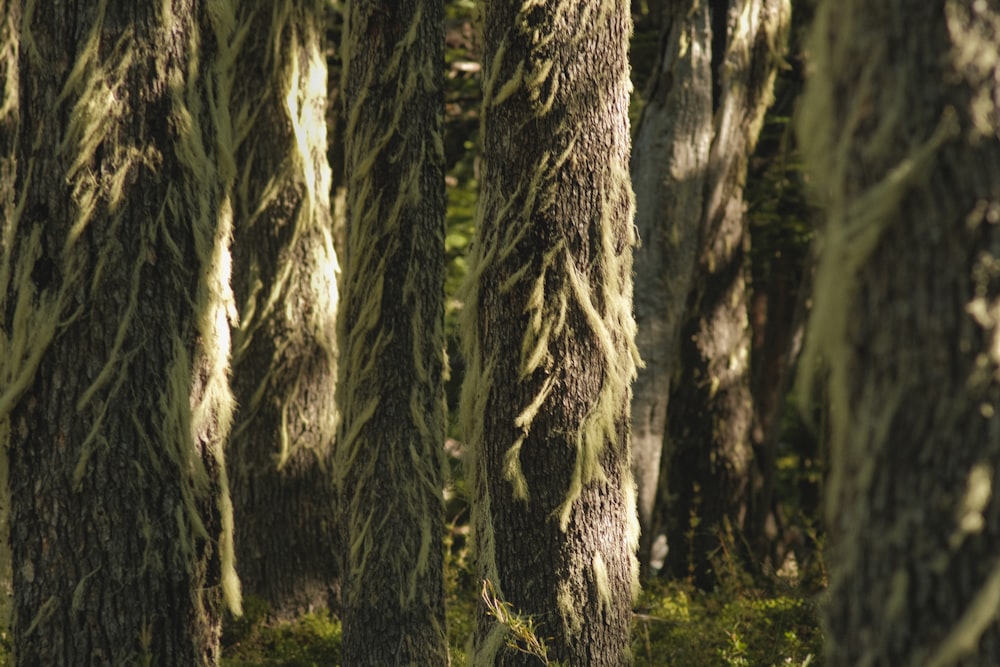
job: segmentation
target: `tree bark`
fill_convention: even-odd
[[[679,371],[680,330],[686,312],[687,300],[694,278],[699,239],[699,222],[703,216],[709,153],[712,140],[712,65],[710,11],[707,1],[691,0],[669,5],[665,16],[660,55],[645,96],[647,102],[637,128],[631,162],[631,170],[637,204],[635,222],[641,242],[635,253],[635,315],[638,327],[636,339],[644,364],[638,371],[632,402],[632,464],[638,492],[638,509],[641,528],[640,559],[645,567],[649,565],[651,544],[660,531],[654,521],[670,391],[674,374]]]
[[[631,24],[627,2],[561,0],[542,3],[488,3],[484,15],[484,75],[482,187],[474,249],[464,296],[463,333],[467,369],[462,408],[475,491],[474,520],[477,565],[495,612],[481,604],[471,659],[477,665],[538,664],[495,603],[497,597],[534,623],[537,636],[548,644],[548,657],[568,665],[630,665],[631,600],[637,574],[634,553],[638,536],[629,454],[629,402],[636,361],[632,299],[633,198],[627,170],[629,154],[627,48]]]
[[[979,665],[1000,663],[1000,626],[996,621],[1000,583],[1000,495],[997,491],[1000,454],[1000,287],[996,258],[1000,250],[1000,113],[1000,66],[994,46],[1000,37],[1000,3],[903,0],[889,3],[824,2],[819,9],[809,52],[814,59],[799,128],[812,178],[828,204],[807,345],[811,371],[822,355],[831,403],[831,468],[827,498],[830,580],[826,615],[829,665]],[[814,374],[801,378],[808,388]]]
[[[237,139],[236,160],[242,171],[235,210],[234,290],[241,317],[233,342],[233,388],[240,407],[230,443],[229,465],[235,514],[240,529],[236,541],[238,563],[245,591],[265,599],[275,620],[307,611],[336,607],[338,594],[334,519],[335,505],[332,466],[335,426],[337,260],[333,249],[330,199],[331,171],[327,161],[326,96],[323,7],[318,1],[241,2],[238,19],[246,33],[238,55],[233,105]]]
[[[16,209],[16,142],[20,117],[19,64],[21,8],[21,0],[0,0],[0,77],[4,82],[3,98],[0,102],[0,261],[6,263],[14,229],[12,223]],[[9,629],[11,622],[13,597],[9,537],[9,502],[0,502],[0,624]],[[7,500],[9,492],[7,475],[10,467],[0,464],[0,498]],[[0,264],[0,304],[8,288],[9,268]],[[6,446],[9,438],[6,421],[0,417],[0,445]],[[7,335],[4,329],[0,328],[0,343],[6,340]]]
[[[2,262],[0,305],[0,431],[5,432],[14,580],[14,648],[19,665],[136,664],[197,665],[217,663],[223,595],[238,610],[239,592],[232,557],[232,519],[222,447],[230,426],[233,402],[227,381],[230,318],[235,315],[229,283],[230,188],[234,177],[228,119],[230,68],[229,3],[176,2],[171,4],[113,2],[84,8],[73,5],[26,6],[21,26],[20,109],[33,122],[20,125],[17,140],[17,209]]]
[[[651,240],[637,252],[637,311],[641,352],[648,366],[641,370],[633,406],[636,423],[636,475],[644,533],[642,559],[648,563],[650,546],[662,531],[668,537],[667,567],[677,575],[694,574],[701,585],[710,583],[710,555],[718,551],[726,524],[738,531],[744,517],[750,458],[749,336],[745,275],[746,225],[742,192],[749,159],[768,105],[789,19],[788,0],[719,0],[668,9],[663,38],[664,52],[653,81],[651,102],[641,120],[632,167],[637,186],[640,237]]]
[[[443,4],[439,0],[367,1],[350,3],[344,46],[347,174],[347,252],[338,327],[341,352],[337,396],[341,417],[335,467],[343,516],[343,652],[345,664],[387,665],[394,664],[444,665],[448,663],[444,610],[443,549],[443,459],[446,422],[444,395],[444,233],[445,205],[442,128],[443,108]]]

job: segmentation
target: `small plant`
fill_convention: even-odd
[[[244,617],[229,620],[223,631],[223,667],[316,667],[320,665],[340,665],[341,625],[339,620],[327,613],[311,613],[286,622],[271,624],[267,622],[267,604],[260,599],[250,597],[251,605],[244,605]]]
[[[532,619],[521,615],[515,611],[510,603],[502,600],[497,596],[493,584],[489,580],[483,579],[481,596],[487,608],[487,612],[508,629],[507,646],[514,650],[537,657],[546,666],[555,665],[548,658],[548,652],[543,640],[538,637],[537,630]]]

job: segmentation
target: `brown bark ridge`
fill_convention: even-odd
[[[828,205],[806,351],[812,372],[821,356],[831,403],[831,470],[826,501],[830,543],[830,583],[826,612],[828,665],[1000,665],[1000,625],[996,621],[1000,598],[1000,478],[1000,269],[1000,114],[999,3],[909,0],[875,4],[824,1],[818,12],[809,52],[814,59],[798,128],[812,177]],[[800,378],[808,388],[814,374]]]
[[[233,339],[233,387],[239,407],[227,455],[238,531],[236,538],[237,560],[245,592],[266,600],[273,620],[308,611],[336,608],[338,593],[334,517],[335,507],[332,462],[335,433],[337,259],[333,248],[330,198],[331,172],[327,159],[326,107],[327,73],[324,49],[324,8],[321,2],[261,1],[239,3],[240,40],[233,100],[237,164],[240,170],[234,219],[233,285],[241,320]]]
[[[445,204],[442,127],[443,113],[443,4],[440,0],[368,1],[351,2],[345,30],[343,92],[346,104],[345,146],[347,157],[347,247],[338,322],[340,355],[337,400],[341,415],[335,463],[343,530],[342,561],[343,652],[345,665],[448,664],[444,609],[443,548],[443,481],[445,428],[444,249]]]
[[[464,293],[463,336],[467,373],[463,391],[462,419],[471,450],[470,475],[474,483],[475,558],[493,603],[497,597],[518,614],[531,620],[551,659],[567,665],[630,665],[631,602],[636,579],[637,523],[629,453],[629,403],[636,362],[632,297],[633,198],[628,173],[629,146],[627,50],[631,24],[627,2],[561,0],[553,2],[488,3],[484,13],[484,73],[482,186],[473,254]],[[477,665],[538,664],[508,623],[502,621],[481,604],[471,659]]]
[[[225,2],[190,2],[26,5],[20,28],[20,109],[33,122],[20,124],[17,142],[17,207],[0,271],[0,431],[6,432],[4,465],[9,478],[14,600],[13,642],[18,665],[216,664],[223,596],[237,609],[240,591],[232,565],[232,520],[222,448],[230,424],[233,403],[227,380],[230,320],[236,315],[228,285],[230,217],[229,190],[234,177],[228,119],[230,5]]]
[[[678,371],[680,330],[694,278],[712,135],[712,66],[710,9],[707,2],[691,0],[667,6],[658,60],[645,95],[646,104],[636,130],[630,165],[637,206],[635,224],[641,241],[635,252],[635,316],[638,327],[636,341],[645,364],[638,370],[632,402],[632,466],[637,488],[641,533],[639,559],[648,567],[652,543],[659,531],[654,520],[672,377]]]

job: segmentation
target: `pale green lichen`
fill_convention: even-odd
[[[830,51],[820,38],[828,31],[832,5],[826,2],[817,16],[814,32],[818,39],[812,51],[815,70],[809,90],[800,109],[798,130],[807,161],[818,168],[813,169],[817,190],[827,192],[828,204],[826,225],[820,242],[822,250],[815,278],[809,330],[797,380],[800,391],[804,391],[804,405],[811,399],[821,369],[827,372],[826,386],[829,392],[830,413],[837,422],[833,428],[833,451],[846,451],[851,445],[846,439],[846,425],[851,420],[850,393],[847,374],[849,353],[847,319],[858,273],[871,256],[909,192],[920,184],[945,142],[955,137],[959,129],[954,110],[946,110],[932,136],[910,149],[909,154],[864,191],[848,200],[840,189],[847,180],[845,173],[854,166],[849,141],[836,142],[838,136],[850,136],[861,125],[869,122],[866,98],[862,92],[851,95],[860,101],[850,108],[844,121],[833,119],[833,109],[837,108],[831,74],[842,54]],[[878,153],[873,144],[888,146],[894,139],[888,129],[894,122],[891,112],[887,119],[881,119],[867,150]],[[875,87],[874,72],[882,56],[871,58],[860,74],[859,92]],[[844,483],[844,466],[833,465],[828,490],[829,497],[838,498]],[[869,467],[878,459],[869,452],[857,459]],[[877,449],[886,442],[879,438],[872,443]],[[873,430],[883,430],[888,427],[875,424]],[[831,503],[830,510],[835,511],[836,503]]]
[[[239,591],[232,560],[232,521],[222,457],[222,442],[229,428],[233,407],[227,379],[230,319],[235,316],[228,286],[229,207],[226,193],[234,176],[228,132],[228,84],[232,61],[226,49],[231,2],[208,2],[220,50],[211,76],[202,76],[197,29],[172,14],[169,5],[158,5],[160,29],[187,31],[187,69],[166,64],[165,56],[159,56],[154,74],[169,88],[173,119],[182,136],[176,148],[186,178],[171,186],[158,218],[149,221],[132,263],[124,311],[100,371],[76,401],[75,409],[91,419],[91,430],[81,444],[73,476],[74,487],[81,488],[90,459],[108,448],[103,421],[109,405],[119,400],[132,353],[124,350],[126,336],[134,330],[141,275],[154,235],[161,234],[175,254],[160,261],[190,262],[170,239],[180,220],[191,220],[199,265],[199,288],[192,298],[199,343],[193,355],[177,331],[169,332],[174,354],[161,395],[162,420],[157,434],[144,433],[141,416],[132,416],[141,447],[156,468],[160,446],[178,468],[183,506],[176,507],[178,566],[192,575],[197,554],[192,545],[194,539],[218,540],[225,598],[232,609],[239,610]],[[74,213],[59,252],[61,283],[40,294],[31,281],[31,269],[41,254],[40,225],[25,230],[23,197],[16,210],[10,233],[24,235],[17,258],[10,257],[11,245],[4,244],[2,300],[15,314],[0,366],[0,420],[4,420],[23,395],[58,330],[83,314],[86,303],[69,310],[80,285],[89,285],[88,298],[100,296],[113,261],[127,261],[112,243],[93,266],[87,267],[87,249],[81,249],[81,238],[100,216],[103,233],[113,240],[125,221],[122,209],[136,170],[157,170],[163,158],[156,146],[133,144],[125,128],[135,110],[124,90],[127,75],[138,65],[132,45],[135,35],[131,28],[102,54],[98,48],[108,39],[103,19],[108,3],[104,0],[96,6],[89,29],[56,101],[67,110],[68,121],[57,151],[65,157]],[[199,508],[213,496],[222,529],[220,535],[208,535]],[[26,2],[22,30],[28,52],[38,51],[30,27],[37,5],[32,1]],[[210,123],[217,143],[207,150],[201,145],[202,123]],[[28,161],[22,198],[38,176],[34,161]],[[101,170],[92,169],[101,146],[116,147],[101,157]],[[210,479],[201,456],[213,459],[214,481]],[[209,93],[209,115],[203,113],[201,95]],[[45,606],[31,626],[40,624]]]
[[[276,360],[290,347],[308,342],[319,354],[319,362],[331,378],[336,374],[336,316],[339,268],[332,240],[330,190],[333,176],[326,157],[327,137],[325,110],[327,70],[322,48],[316,5],[282,2],[245,4],[241,9],[234,45],[240,63],[263,58],[263,68],[270,80],[242,86],[234,102],[233,141],[253,157],[246,160],[237,193],[237,238],[244,236],[255,226],[274,223],[266,215],[271,207],[292,193],[297,204],[291,218],[280,222],[291,230],[277,259],[279,264],[274,275],[264,281],[257,254],[243,270],[249,274],[241,298],[240,326],[234,331],[233,366],[239,372],[253,375],[256,386],[240,408],[240,422],[231,439],[240,444],[246,432],[260,424],[256,418],[265,400],[280,404],[280,413],[274,464],[279,470],[303,449],[319,449],[331,446],[336,434],[336,410],[326,408],[310,411],[309,437],[294,437],[301,429],[301,405],[325,400],[308,394],[305,376],[318,370],[301,363],[292,371],[293,377],[277,376],[285,369],[277,361],[263,369],[240,370],[242,365],[256,363],[245,356],[257,335],[268,335],[275,329],[286,332],[275,337]],[[258,152],[271,151],[274,141],[281,141],[285,151],[274,160],[269,182],[260,188],[250,174]],[[261,109],[273,99],[279,100],[282,118],[287,124],[290,136],[276,135],[262,123]],[[266,25],[265,35],[248,36]],[[316,459],[321,466],[325,456],[318,450]],[[307,257],[292,259],[300,248]],[[268,322],[278,322],[264,333]]]
[[[54,615],[59,608],[59,600],[56,596],[51,596],[40,606],[38,611],[35,616],[31,621],[24,633],[25,638],[29,637],[42,625],[46,624]]]
[[[950,632],[938,646],[936,650],[924,665],[928,667],[944,667],[957,664],[965,658],[976,655],[980,640],[991,624],[995,623],[1000,609],[1000,564],[994,564],[987,577],[959,619],[953,624]]]
[[[563,625],[563,633],[566,638],[578,636],[584,626],[584,618],[581,592],[576,582],[569,578],[562,578],[557,585],[557,604],[560,620]]]
[[[865,35],[863,58],[859,53],[859,38],[848,38],[869,27],[884,24],[830,1],[819,7],[810,50],[814,70],[801,107],[798,130],[816,188],[828,205],[814,292],[814,303],[798,386],[810,398],[821,376],[829,397],[832,466],[827,491],[830,523],[857,524],[858,517],[844,517],[844,508],[868,512],[856,499],[870,497],[875,484],[886,475],[884,451],[896,444],[889,438],[905,397],[922,391],[927,377],[903,364],[893,372],[892,388],[878,397],[878,411],[858,394],[856,356],[847,321],[857,307],[858,279],[889,231],[911,225],[909,196],[924,189],[932,169],[941,170],[942,148],[977,144],[983,129],[975,92],[967,109],[912,108],[907,101],[936,100],[941,91],[927,92],[910,71],[898,69],[899,55],[888,52],[893,43],[882,29]],[[991,501],[994,472],[992,464],[980,460],[969,468],[964,495],[959,488],[943,489],[954,508],[954,527],[946,542],[921,555],[921,562],[892,570],[884,615],[890,620],[914,613],[906,605],[928,585],[925,574],[947,577],[959,548],[985,526],[984,510]],[[1000,609],[1000,569],[994,565],[944,639],[926,657],[927,645],[912,649],[923,665],[954,665],[971,656]],[[976,34],[966,34],[963,16],[972,5],[949,1],[944,7],[952,42],[950,77],[990,72],[991,84],[979,89],[993,91],[997,56]],[[989,362],[996,343],[993,303],[976,293],[965,307],[970,319],[985,330],[983,364],[971,371],[965,388],[974,397],[995,380],[996,365]],[[897,513],[893,523],[877,537],[891,553],[913,550],[913,521],[925,521],[926,507]],[[872,557],[848,534],[838,550],[841,572],[872,571]],[[982,201],[965,220],[970,229],[981,223],[991,204]],[[927,134],[915,132],[909,119],[922,113]],[[972,24],[1000,28],[996,14],[990,21]],[[852,83],[848,96],[842,94],[845,77]],[[969,119],[971,127],[960,128],[959,115]],[[950,410],[947,400],[934,420]],[[979,405],[986,415],[992,415],[992,405]],[[942,218],[941,224],[952,225],[960,220]],[[870,662],[878,657],[870,653],[861,659]],[[934,480],[944,484],[948,474]]]
[[[593,577],[597,598],[604,613],[610,615],[613,611],[613,599],[607,569],[600,551],[596,551],[594,555],[591,566],[591,570]]]
[[[548,4],[526,0],[514,18],[514,29],[496,44],[484,67],[482,129],[498,114],[509,124],[507,102],[528,102],[531,116],[513,120],[523,124],[551,116],[556,104],[583,105],[559,110],[571,121],[558,128],[550,149],[537,152],[507,193],[491,192],[489,177],[477,211],[476,236],[469,259],[469,271],[461,296],[464,357],[468,365],[461,399],[461,419],[470,448],[468,464],[477,502],[473,508],[474,541],[481,575],[498,586],[495,540],[483,447],[502,447],[502,477],[510,484],[514,498],[529,503],[533,495],[522,468],[522,449],[537,419],[554,409],[554,391],[560,378],[561,350],[574,348],[573,342],[583,338],[595,352],[594,367],[601,369],[595,394],[587,397],[586,414],[567,437],[576,449],[567,492],[556,512],[561,530],[569,531],[572,512],[585,487],[607,483],[612,475],[601,466],[608,447],[614,447],[615,477],[622,485],[608,492],[620,494],[627,516],[628,547],[633,550],[639,540],[628,448],[627,408],[638,361],[631,297],[632,195],[626,161],[604,163],[589,183],[603,196],[598,214],[589,223],[599,228],[598,243],[581,267],[560,232],[541,249],[532,233],[541,218],[562,206],[561,172],[574,167],[580,149],[591,141],[578,124],[589,106],[612,107],[611,100],[575,100],[552,49],[578,47],[593,36],[594,21],[604,24],[621,8],[616,2]],[[482,293],[487,276],[500,282],[493,297],[523,298],[527,325],[521,334],[520,359],[502,359],[487,346],[491,337],[505,334],[484,331]],[[515,434],[510,442],[496,443],[497,433],[487,433],[485,425],[498,369],[517,361],[519,381],[531,389],[512,417]],[[559,612],[568,637],[581,630],[582,571],[575,582],[559,582]],[[503,642],[496,626],[477,639],[475,664],[488,664]],[[596,584],[609,591],[608,572],[592,569],[594,561],[603,566],[603,557],[585,562]],[[617,79],[601,83],[614,96],[629,88],[626,71]],[[530,27],[529,14],[540,8],[546,13],[545,29]],[[504,157],[484,155],[484,171],[489,174],[491,160]],[[633,583],[637,582],[637,569],[633,561]],[[492,275],[502,266],[502,275]]]
[[[445,438],[443,284],[436,286],[429,279],[437,275],[418,260],[443,251],[443,209],[435,211],[435,184],[428,177],[443,160],[443,141],[437,115],[414,117],[415,109],[428,109],[428,93],[438,90],[440,74],[429,36],[436,30],[432,7],[419,2],[408,16],[409,7],[394,8],[387,16],[370,16],[368,7],[350,6],[344,29],[342,89],[347,101],[346,141],[348,234],[338,325],[340,346],[337,399],[341,414],[334,468],[348,548],[344,589],[345,610],[385,603],[392,593],[374,595],[370,582],[378,576],[378,588],[396,594],[399,612],[436,604],[424,592],[428,578],[440,576],[439,542]],[[384,21],[406,26],[385,55],[366,36],[366,26]],[[434,609],[429,609],[429,624],[418,631],[444,640],[444,628]],[[394,498],[376,494],[384,485],[392,485]],[[394,614],[392,607],[380,606],[377,613]],[[386,374],[405,379],[401,384]]]

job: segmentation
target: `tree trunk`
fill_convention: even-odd
[[[709,583],[710,555],[718,551],[726,524],[737,530],[743,519],[750,458],[749,336],[745,273],[746,226],[742,193],[747,165],[767,107],[789,17],[788,0],[719,0],[668,11],[663,42],[664,50],[654,78],[651,99],[640,124],[632,167],[637,186],[640,234],[644,242],[637,255],[637,311],[641,352],[648,366],[641,370],[633,406],[637,433],[635,469],[644,531],[642,558],[648,563],[650,547],[663,530],[668,539],[667,567],[677,575],[693,572],[701,584]]]
[[[775,100],[768,109],[758,144],[750,159],[746,191],[751,249],[748,276],[750,285],[751,371],[750,386],[754,412],[751,440],[753,448],[753,466],[744,533],[755,563],[766,573],[783,566],[793,546],[800,565],[813,549],[807,546],[800,525],[818,515],[808,513],[804,496],[794,492],[780,497],[775,494],[779,445],[797,458],[801,466],[807,466],[816,438],[795,443],[795,430],[787,419],[789,390],[802,344],[811,288],[813,203],[807,194],[801,159],[790,118],[794,115],[804,84],[804,37],[812,22],[811,0],[796,4],[789,33],[787,66],[779,69],[775,86]]]
[[[679,370],[679,339],[694,275],[712,135],[712,72],[710,10],[707,2],[690,0],[668,6],[659,57],[646,95],[646,105],[638,125],[630,166],[638,205],[635,222],[641,242],[635,253],[635,314],[638,328],[636,341],[645,365],[638,370],[632,402],[632,464],[638,492],[638,509],[641,528],[640,559],[645,567],[650,564],[652,543],[659,531],[654,519],[672,376]]]
[[[327,158],[326,109],[326,62],[323,50],[323,7],[318,1],[259,1],[241,3],[239,19],[247,32],[238,55],[233,105],[237,139],[236,161],[242,170],[236,206],[233,285],[242,320],[234,336],[233,385],[239,407],[229,454],[235,516],[239,526],[236,543],[239,568],[245,591],[267,600],[272,618],[284,618],[315,609],[335,608],[337,599],[332,461],[335,432],[336,331],[337,263],[333,248],[330,203],[331,176]]]
[[[995,102],[1000,96],[1000,61],[996,56],[1000,3],[911,0],[875,4],[852,1],[821,4],[809,53],[815,58],[799,128],[813,180],[829,201],[806,351],[813,370],[822,355],[831,403],[831,469],[827,498],[830,580],[827,614],[829,665],[983,665],[1000,663],[1000,626],[996,622],[1000,572],[1000,494],[996,493],[1000,468],[1000,283],[996,257],[1000,251],[1000,119]],[[809,388],[812,375],[801,378]]]
[[[743,196],[748,164],[772,97],[773,86],[790,18],[789,0],[716,0],[712,3],[715,114],[695,288],[689,296],[689,308],[681,339],[681,373],[671,397],[667,428],[671,454],[668,464],[668,485],[671,495],[667,510],[668,568],[677,575],[690,575],[701,587],[709,587],[717,578],[716,563],[732,547],[742,547],[742,532],[747,510],[752,452],[750,439],[753,411],[750,389],[750,336],[746,287],[748,226]]]
[[[12,223],[16,209],[16,141],[20,116],[19,67],[21,0],[0,0],[0,80],[5,81],[3,96],[0,106],[0,262],[6,263],[14,229]],[[10,628],[13,597],[9,541],[8,465],[0,465],[0,554],[0,626]],[[0,304],[9,287],[9,268],[0,263]],[[0,416],[0,446],[7,446],[9,437],[7,421]],[[8,335],[5,328],[0,328],[0,344],[5,342]]]
[[[235,315],[229,285],[230,188],[234,177],[228,119],[230,6],[223,1],[208,8],[197,2],[157,4],[114,2],[83,10],[67,5],[26,6],[21,31],[20,108],[33,121],[19,126],[17,161],[18,208],[0,272],[2,329],[0,336],[0,429],[6,431],[15,604],[13,638],[18,665],[158,664],[187,666],[217,663],[222,595],[236,608],[240,597],[232,557],[232,520],[222,448],[234,407],[226,376],[229,352],[229,318]]]
[[[551,658],[568,665],[630,665],[631,600],[637,573],[634,552],[638,535],[629,454],[629,402],[636,361],[632,312],[632,194],[627,171],[629,154],[627,47],[631,24],[626,2],[563,0],[516,7],[509,3],[488,3],[484,15],[484,75],[482,191],[463,313],[467,373],[463,393],[463,419],[472,454],[476,559],[493,611],[481,604],[471,660],[478,665],[537,664],[494,596],[531,619]]]
[[[342,298],[338,319],[341,355],[337,398],[342,416],[335,467],[343,516],[343,652],[345,664],[385,665],[396,664],[445,665],[448,661],[444,611],[443,548],[443,458],[446,422],[444,396],[444,234],[445,204],[442,131],[443,101],[443,4],[438,0],[404,0],[397,3],[371,0],[351,2],[346,30],[344,92],[347,110],[348,230]]]

